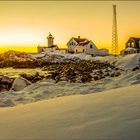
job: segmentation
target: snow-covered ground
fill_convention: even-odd
[[[17,92],[15,91],[9,91],[0,93],[0,107],[15,106],[15,105],[31,103],[36,101],[49,99],[64,96],[74,95],[83,94],[81,95],[95,93],[107,90],[115,89],[116,88],[129,86],[140,83],[140,71],[131,72],[127,71],[129,72],[124,72],[121,76],[112,78],[108,78],[88,83],[72,83],[65,81],[60,82],[56,83],[52,80],[45,80],[44,82],[36,83],[33,84],[27,87],[22,90]]]
[[[103,56],[105,57],[100,56],[92,57],[91,55],[87,55],[83,53],[76,54],[62,53],[58,53],[52,52],[48,54],[46,54],[46,57],[55,55],[58,56],[62,56],[62,59],[72,59],[76,57],[80,59],[89,60],[94,60],[107,61],[111,63],[116,62],[116,66],[127,69],[133,68],[135,66],[140,63],[140,53],[138,54],[133,54],[122,56],[115,57],[111,55],[109,56]],[[32,54],[31,56],[34,58],[36,58],[45,57],[45,54]]]
[[[108,61],[115,62],[117,66],[123,69],[122,74],[118,77],[109,77],[101,80],[89,82],[90,83],[72,83],[65,81],[63,81],[56,83],[52,80],[45,80],[39,83],[35,83],[29,86],[18,92],[12,91],[1,92],[0,95],[0,107],[5,107],[12,106],[34,102],[41,100],[46,100],[58,97],[65,96],[73,95],[97,93],[98,92],[109,90],[122,87],[125,87],[140,83],[140,70],[134,71],[128,69],[130,69],[134,68],[139,63],[140,54],[135,54],[133,55],[122,56],[116,57],[111,56],[103,57],[99,57],[93,58],[103,61]],[[10,74],[12,76],[20,73],[24,70],[22,69],[11,69],[9,68],[2,71],[2,68],[0,72],[2,72],[6,74]],[[46,72],[39,69],[25,69],[24,72],[27,73],[40,72],[41,74],[45,74]]]
[[[139,131],[140,129],[140,110],[139,112],[140,105],[140,70],[132,71],[133,68],[140,64],[140,54],[136,54],[124,56],[115,57],[111,56],[103,57],[96,57],[86,56],[82,54],[76,55],[70,55],[66,56],[63,54],[65,58],[76,57],[81,59],[92,60],[108,61],[115,64],[118,67],[123,69],[122,74],[118,77],[111,77],[100,80],[87,83],[70,83],[66,81],[63,81],[56,83],[52,80],[46,80],[39,83],[35,83],[27,87],[22,90],[17,92],[13,91],[1,92],[0,95],[0,139],[49,139],[57,140],[76,139],[80,140],[83,139],[90,140],[88,139],[97,140],[138,140],[140,137]],[[11,73],[11,76],[21,73],[22,69],[12,70],[14,69],[7,69],[5,72],[4,69],[0,71],[6,74]],[[24,73],[42,72],[40,69],[36,70],[37,69],[25,70],[28,70]]]
[[[124,69],[131,69],[138,65],[139,63],[140,65],[140,54],[130,54],[132,55],[128,55],[119,57],[115,60],[116,62],[116,66],[117,66]]]
[[[140,131],[140,110],[139,112],[140,104],[140,84],[129,87],[121,88],[113,90],[101,92],[100,94],[77,95],[74,96],[62,97],[49,100],[36,102],[34,103],[8,108],[0,108],[0,139],[48,139],[59,140],[57,139],[65,140],[69,139],[71,140],[75,139],[82,140],[80,139],[90,140],[88,139],[97,140],[114,140],[112,139],[121,140],[138,140],[140,137],[139,129]]]

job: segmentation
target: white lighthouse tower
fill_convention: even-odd
[[[53,42],[54,38],[51,34],[50,32],[47,38],[48,40],[48,47],[50,47],[54,45]]]

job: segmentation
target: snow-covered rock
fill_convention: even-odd
[[[15,91],[19,91],[23,89],[32,83],[27,80],[21,77],[17,77],[14,81],[11,89]]]

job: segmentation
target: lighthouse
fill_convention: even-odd
[[[54,45],[53,42],[54,38],[50,32],[47,38],[48,42],[48,47],[50,47]]]
[[[48,45],[44,46],[42,46],[38,45],[37,50],[38,48],[38,53],[46,53],[51,52],[60,51],[59,47],[55,44],[54,43],[54,38],[50,32],[49,35],[46,37],[48,42]]]

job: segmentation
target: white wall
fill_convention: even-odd
[[[103,49],[99,50],[99,55],[101,56],[105,56],[109,55],[109,53],[107,49]]]
[[[53,42],[54,38],[48,38],[48,47],[52,46],[53,44]]]
[[[86,46],[79,46],[79,45],[74,48],[74,53],[84,53],[86,50]]]
[[[89,55],[93,55],[96,56],[99,54],[99,50],[98,49],[95,45],[94,43],[90,42],[86,47],[86,52],[85,53]],[[92,49],[91,47],[92,44]]]
[[[46,50],[46,48],[44,47],[37,47],[38,53],[45,52]]]

